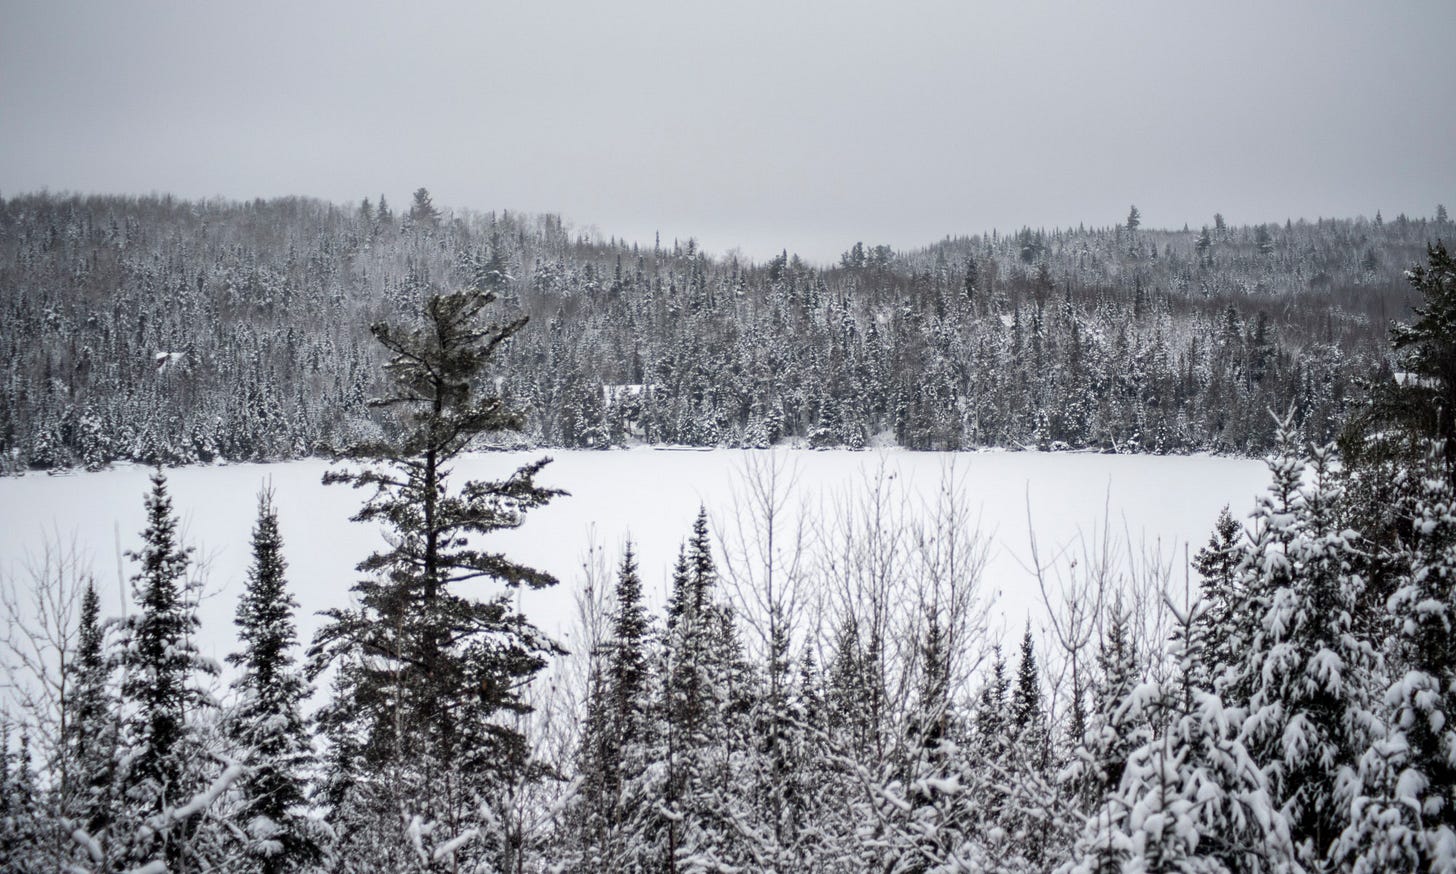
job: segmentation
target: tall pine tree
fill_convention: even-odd
[[[89,581],[82,595],[75,656],[67,665],[70,692],[69,711],[64,733],[63,814],[72,827],[84,830],[87,837],[102,836],[110,823],[116,760],[117,724],[116,702],[110,687],[111,671],[105,647],[105,630],[101,620],[99,599],[93,582]]]
[[[300,709],[311,691],[293,661],[296,634],[293,617],[297,605],[288,589],[277,514],[269,489],[260,493],[258,515],[252,535],[252,562],[235,617],[242,649],[228,658],[240,671],[233,685],[240,699],[227,721],[228,734],[239,750],[239,760],[246,770],[238,786],[242,804],[236,817],[245,839],[244,851],[249,870],[265,874],[277,874],[308,869],[322,860],[324,834],[307,810],[307,779],[313,764],[312,736]]]
[[[146,500],[147,523],[141,549],[129,554],[141,566],[131,582],[138,610],[124,625],[122,697],[129,712],[123,726],[124,753],[117,776],[122,792],[121,804],[131,816],[143,821],[140,827],[112,836],[128,843],[126,854],[136,864],[162,860],[173,871],[189,865],[189,840],[196,814],[175,822],[175,809],[183,808],[203,786],[202,755],[188,715],[216,704],[198,682],[219,672],[217,666],[200,655],[194,638],[201,625],[196,614],[196,584],[187,577],[192,550],[181,545],[165,477],[159,469],[151,477],[152,489]]]
[[[480,547],[477,539],[522,524],[525,514],[563,492],[538,486],[534,480],[549,458],[527,465],[501,481],[469,481],[450,489],[451,465],[478,435],[519,427],[521,420],[494,391],[483,390],[494,354],[527,322],[487,323],[484,312],[496,297],[480,288],[430,295],[416,324],[404,327],[376,323],[371,333],[392,355],[385,367],[393,391],[372,404],[398,414],[393,438],[355,446],[348,454],[371,465],[329,472],[323,479],[371,491],[354,520],[385,525],[389,547],[367,557],[357,568],[367,576],[354,587],[359,606],[329,611],[312,649],[311,672],[342,661],[340,694],[325,713],[325,725],[361,724],[363,740],[356,767],[388,801],[378,815],[398,823],[417,823],[397,843],[408,848],[400,859],[375,862],[431,868],[443,866],[425,843],[450,844],[455,864],[510,857],[518,837],[501,828],[478,830],[481,800],[527,767],[527,739],[500,718],[529,710],[522,688],[559,648],[513,607],[512,588],[553,586],[555,578]],[[486,582],[498,584],[496,591],[464,588]]]

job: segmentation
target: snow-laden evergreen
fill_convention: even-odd
[[[224,770],[226,762],[210,763],[213,757],[204,746],[198,720],[217,703],[202,683],[219,672],[218,666],[200,654],[195,640],[201,628],[195,613],[201,583],[188,573],[193,551],[179,542],[178,523],[162,472],[156,472],[146,501],[148,521],[140,549],[129,554],[140,566],[132,581],[138,611],[123,622],[120,655],[122,721],[119,759],[115,779],[120,805],[107,837],[124,847],[120,857],[132,866],[160,860],[173,870],[198,863],[191,839],[199,826],[193,818],[177,816],[207,785],[206,772]]]
[[[1383,691],[1381,730],[1359,762],[1360,787],[1352,801],[1351,822],[1345,833],[1343,851],[1355,871],[1456,871],[1456,723],[1456,645],[1452,645],[1456,615],[1456,501],[1440,455],[1433,452],[1429,462],[1409,472],[1409,502],[1403,513],[1409,520],[1409,535],[1394,553],[1398,587],[1385,603],[1391,624],[1387,655],[1391,662],[1390,683]]]
[[[236,618],[242,650],[228,659],[241,670],[233,685],[239,699],[226,716],[227,731],[244,771],[237,787],[238,802],[231,814],[238,826],[246,870],[272,874],[310,870],[323,860],[328,836],[309,809],[307,794],[315,763],[311,732],[301,709],[311,691],[293,657],[296,640],[293,618],[297,605],[289,591],[281,536],[271,493],[265,490],[259,497],[258,517],[252,536],[252,561],[245,592],[239,600]]]
[[[1242,736],[1263,766],[1273,798],[1289,824],[1300,862],[1313,871],[1338,866],[1336,841],[1348,823],[1357,763],[1375,728],[1373,688],[1383,670],[1368,628],[1359,627],[1358,611],[1365,584],[1357,569],[1359,534],[1340,525],[1338,487],[1327,449],[1313,449],[1308,467],[1286,444],[1277,465],[1276,487],[1283,512],[1268,517],[1269,540],[1245,562],[1246,590],[1265,594],[1256,603],[1264,608],[1244,662],[1252,690]],[[1308,480],[1289,493],[1290,477],[1304,479]]]

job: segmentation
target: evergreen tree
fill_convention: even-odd
[[[8,719],[0,718],[0,866],[17,874],[41,874],[49,869],[42,844],[42,800],[33,767],[28,732],[22,730],[17,750],[12,751],[11,726]]]
[[[258,517],[252,535],[252,562],[235,617],[242,650],[228,658],[241,671],[233,684],[241,699],[228,720],[229,736],[237,746],[245,773],[240,782],[241,806],[236,818],[246,838],[244,849],[250,870],[270,874],[310,869],[323,858],[323,834],[307,812],[307,778],[313,764],[312,740],[300,709],[311,691],[295,666],[292,651],[296,642],[293,615],[298,606],[288,590],[277,515],[270,490],[260,493]]]
[[[524,514],[563,492],[538,486],[534,480],[549,459],[529,464],[501,482],[467,481],[454,491],[449,488],[450,465],[477,435],[519,427],[520,419],[496,394],[480,394],[479,386],[495,353],[526,323],[484,324],[483,313],[495,295],[472,289],[429,296],[418,324],[403,328],[380,323],[371,332],[393,355],[385,367],[394,391],[375,405],[399,412],[397,437],[354,447],[350,455],[373,466],[327,473],[325,483],[346,483],[373,491],[354,520],[384,523],[391,531],[388,548],[364,559],[358,570],[370,575],[356,585],[357,608],[331,610],[313,645],[310,671],[315,675],[331,662],[345,660],[344,688],[325,714],[326,723],[345,724],[361,720],[365,738],[357,768],[392,800],[394,810],[376,812],[399,823],[420,822],[409,841],[474,839],[451,855],[459,865],[469,858],[506,860],[516,836],[475,831],[481,797],[525,771],[528,750],[522,733],[500,723],[499,716],[529,711],[521,688],[559,648],[513,608],[510,591],[479,596],[458,591],[465,582],[494,581],[508,588],[552,586],[554,577],[477,547],[472,539],[521,525]],[[417,854],[402,851],[400,866],[417,865]],[[426,867],[444,864],[425,851]]]
[[[1236,655],[1235,661],[1219,675],[1214,677],[1215,690],[1229,706],[1247,709],[1257,684],[1261,682],[1259,656],[1270,643],[1264,620],[1278,591],[1292,586],[1292,568],[1289,555],[1298,532],[1296,521],[1301,498],[1300,488],[1305,469],[1304,461],[1297,455],[1290,423],[1286,421],[1280,425],[1279,449],[1266,460],[1272,475],[1269,489],[1259,496],[1249,522],[1246,538],[1240,549],[1234,588],[1237,606],[1221,634],[1227,641],[1228,650]]]
[[[1020,752],[1028,756],[1040,767],[1045,767],[1049,750],[1049,739],[1043,706],[1040,676],[1035,654],[1033,636],[1028,622],[1021,645],[1021,656],[1011,700],[1010,729]]]
[[[426,188],[422,187],[413,192],[413,200],[408,215],[411,221],[417,225],[433,228],[439,224],[439,211],[433,204],[431,196]]]
[[[1027,870],[1042,870],[1050,861],[1054,817],[1058,815],[1054,801],[1057,793],[1051,779],[1050,738],[1031,628],[1028,621],[1021,645],[1021,657],[1011,695],[1008,729],[1010,740],[1010,758],[1002,766],[1008,800],[1003,816],[1003,830],[1018,865]]]
[[[1173,681],[1144,683],[1128,689],[1117,706],[1115,718],[1123,728],[1129,750],[1119,778],[1086,822],[1069,861],[1058,870],[1064,874],[1134,871],[1260,872],[1296,871],[1286,823],[1268,794],[1265,776],[1238,737],[1242,711],[1227,711],[1217,696],[1191,682],[1195,666],[1207,658],[1198,651],[1204,639],[1196,628],[1203,605],[1196,602],[1183,612],[1170,605],[1177,623],[1170,654],[1176,667]]]
[[[130,711],[123,726],[122,744],[125,748],[117,775],[122,805],[131,818],[167,823],[204,785],[197,739],[189,722],[189,714],[216,704],[197,682],[218,673],[217,666],[200,655],[194,639],[200,625],[196,612],[196,583],[186,577],[192,550],[179,544],[177,526],[164,476],[159,469],[151,477],[152,489],[146,500],[147,525],[140,550],[128,554],[141,566],[131,582],[138,611],[125,622],[122,658],[122,697]],[[191,865],[189,843],[198,812],[173,825],[141,827],[113,837],[129,842],[125,854],[135,865],[160,859],[173,871]]]
[[[1123,770],[1129,754],[1137,746],[1137,727],[1126,722],[1125,702],[1140,682],[1136,652],[1130,636],[1131,615],[1118,592],[1105,618],[1105,631],[1097,653],[1098,676],[1094,688],[1094,713],[1091,733],[1081,752],[1079,764],[1084,771],[1082,783],[1093,799],[1103,798],[1120,785]]]
[[[588,701],[583,723],[579,770],[583,779],[581,827],[587,844],[586,867],[626,870],[648,866],[652,855],[644,845],[649,841],[652,822],[650,777],[646,774],[654,725],[650,697],[653,693],[649,648],[650,620],[642,601],[642,585],[635,553],[629,540],[618,567],[609,638],[601,645],[596,667],[589,681]]]
[[[1400,385],[1393,401],[1406,420],[1417,422],[1419,433],[1435,437],[1444,454],[1448,477],[1456,481],[1456,263],[1442,242],[1428,247],[1428,264],[1413,267],[1408,274],[1410,283],[1423,297],[1414,310],[1415,319],[1409,323],[1396,323],[1391,329],[1392,343],[1401,365],[1410,376]]]
[[[1392,622],[1392,680],[1384,691],[1381,728],[1360,762],[1361,789],[1352,798],[1351,823],[1342,840],[1344,855],[1355,871],[1456,871],[1456,765],[1451,756],[1456,747],[1456,652],[1452,639],[1452,624],[1456,619],[1456,495],[1441,470],[1445,462],[1434,446],[1426,466],[1411,471],[1406,481],[1406,514],[1411,518],[1410,534],[1397,550],[1401,581],[1387,604]]]
[[[1229,648],[1231,637],[1226,631],[1234,626],[1240,595],[1236,587],[1239,558],[1238,539],[1243,529],[1225,506],[1220,512],[1208,543],[1194,555],[1193,566],[1200,576],[1199,586],[1203,608],[1196,613],[1191,633],[1197,638],[1197,645],[1190,650],[1191,656],[1186,663],[1193,672],[1189,679],[1194,685],[1207,691],[1214,691],[1216,679],[1224,669],[1233,664],[1238,654]]]
[[[741,864],[746,852],[733,801],[734,776],[742,772],[742,755],[748,744],[749,675],[730,608],[716,600],[717,573],[712,554],[706,511],[700,508],[691,536],[676,561],[668,606],[663,675],[663,730],[659,757],[666,766],[657,843],[666,852],[661,864],[677,871],[715,870],[713,866]]]
[[[647,715],[645,696],[649,689],[649,667],[650,619],[643,604],[643,585],[631,541],[625,547],[617,577],[615,613],[613,619],[613,644],[609,662],[612,690],[612,702],[617,718],[620,741],[624,746],[640,741],[647,727],[645,723]]]
[[[88,581],[82,596],[75,655],[69,663],[70,706],[63,739],[64,764],[63,815],[92,838],[103,834],[108,827],[114,802],[113,782],[116,766],[116,703],[109,687],[111,672],[105,648],[105,634],[100,615],[99,599],[92,581]]]
[[[1294,496],[1291,516],[1272,522],[1283,528],[1284,550],[1266,553],[1263,562],[1245,564],[1256,578],[1252,588],[1268,591],[1268,601],[1247,660],[1253,692],[1243,730],[1244,741],[1264,768],[1273,799],[1288,822],[1299,862],[1315,871],[1338,864],[1336,842],[1348,824],[1349,802],[1360,751],[1365,748],[1372,719],[1369,684],[1375,679],[1376,654],[1355,623],[1364,581],[1351,569],[1356,553],[1354,534],[1337,523],[1338,486],[1333,482],[1328,451],[1313,451],[1310,485]]]
[[[967,303],[975,304],[981,286],[980,267],[974,255],[967,255],[964,267],[964,276],[962,286],[962,293]]]

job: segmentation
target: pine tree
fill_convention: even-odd
[[[1364,581],[1351,569],[1356,555],[1354,532],[1342,529],[1337,518],[1338,487],[1333,481],[1328,450],[1312,451],[1311,483],[1292,500],[1293,515],[1273,523],[1283,527],[1284,550],[1266,553],[1264,563],[1247,565],[1255,576],[1253,588],[1268,591],[1268,602],[1248,656],[1247,676],[1254,689],[1243,731],[1245,742],[1265,770],[1272,796],[1287,821],[1300,863],[1317,871],[1335,863],[1336,841],[1348,824],[1350,794],[1358,758],[1368,741],[1365,733],[1372,720],[1368,687],[1378,666],[1374,649],[1354,624]]]
[[[1049,751],[1049,738],[1044,712],[1039,670],[1035,654],[1033,636],[1028,622],[1021,645],[1021,658],[1018,668],[1011,704],[1010,730],[1020,753],[1028,756],[1036,766],[1045,768]]]
[[[1395,555],[1401,567],[1400,583],[1387,603],[1392,623],[1392,681],[1384,691],[1381,729],[1360,762],[1361,788],[1353,799],[1350,825],[1341,842],[1353,871],[1456,871],[1456,765],[1450,756],[1456,747],[1456,656],[1451,630],[1456,617],[1456,494],[1442,472],[1444,461],[1434,445],[1425,467],[1412,470],[1405,479],[1410,534]]]
[[[140,819],[170,817],[172,810],[188,803],[204,783],[196,741],[189,723],[189,713],[216,706],[210,695],[197,685],[200,679],[218,674],[217,666],[201,656],[193,639],[200,627],[194,599],[196,584],[186,578],[192,550],[181,546],[164,475],[158,469],[151,478],[152,489],[146,500],[147,523],[141,550],[129,554],[141,567],[132,580],[138,611],[124,625],[122,696],[130,712],[123,727],[122,743],[126,747],[117,777],[127,814]],[[188,836],[195,823],[195,816],[165,828],[145,828],[117,838],[132,841],[125,852],[135,864],[161,859],[171,870],[180,870],[189,863]]]
[[[323,835],[307,811],[307,778],[313,764],[312,740],[300,709],[312,691],[294,665],[292,653],[296,640],[293,615],[298,606],[288,590],[278,519],[270,490],[260,493],[258,516],[252,535],[252,562],[235,617],[242,650],[228,658],[241,671],[233,685],[241,699],[228,720],[228,733],[240,751],[240,761],[247,771],[240,782],[241,807],[236,818],[246,838],[244,849],[250,870],[270,874],[310,869],[323,858]]]
[[[714,865],[741,864],[746,852],[741,832],[734,820],[733,789],[748,744],[751,677],[737,634],[732,609],[716,600],[717,573],[712,554],[706,511],[701,508],[686,546],[680,551],[674,570],[668,609],[663,672],[663,731],[659,758],[666,766],[656,843],[666,851],[662,864],[677,871],[713,870]]]
[[[1448,477],[1456,482],[1456,263],[1442,242],[1428,247],[1428,264],[1414,267],[1408,274],[1410,283],[1422,296],[1422,302],[1414,308],[1415,320],[1410,323],[1397,323],[1391,327],[1392,343],[1402,365],[1411,376],[1401,387],[1397,397],[1408,418],[1419,422],[1421,432],[1435,437],[1444,454]]]
[[[109,686],[111,671],[108,663],[98,597],[93,582],[89,581],[82,595],[75,657],[69,662],[70,707],[63,740],[65,761],[63,809],[65,818],[93,838],[103,835],[109,824],[114,803],[113,782],[116,766],[117,719],[116,704]]]
[[[411,221],[417,225],[432,228],[438,226],[440,214],[438,210],[433,204],[431,196],[426,188],[422,187],[413,192],[413,200],[408,215]]]
[[[326,723],[362,723],[364,738],[359,768],[392,802],[396,810],[377,812],[399,823],[418,819],[433,841],[449,842],[469,833],[478,838],[452,855],[456,862],[509,855],[512,836],[474,831],[481,796],[522,773],[528,762],[524,735],[500,723],[499,716],[527,712],[522,687],[560,649],[513,607],[510,591],[479,596],[458,591],[464,583],[491,581],[509,588],[553,586],[554,577],[477,547],[472,539],[519,526],[525,514],[563,492],[538,486],[534,480],[549,459],[526,465],[501,482],[468,481],[451,491],[449,466],[478,435],[519,427],[521,419],[497,395],[477,393],[495,353],[526,323],[485,324],[483,313],[495,295],[474,289],[430,296],[415,326],[374,325],[373,335],[393,356],[385,366],[394,392],[374,405],[399,412],[395,439],[355,446],[350,455],[373,466],[327,473],[325,483],[346,483],[372,491],[354,520],[388,525],[390,548],[370,555],[357,568],[369,576],[355,585],[358,607],[331,611],[312,648],[311,674],[343,659],[347,684],[325,714]]]
[[[652,854],[645,849],[652,823],[650,778],[646,775],[654,726],[649,701],[653,691],[649,649],[650,620],[642,601],[642,584],[635,554],[629,540],[618,567],[610,637],[602,643],[589,683],[588,698],[583,724],[578,770],[584,782],[581,792],[582,810],[580,828],[587,843],[585,866],[627,871],[648,865]]]
[[[1010,743],[1010,759],[999,766],[1004,776],[1008,801],[1002,819],[1004,832],[1012,850],[1029,870],[1042,870],[1049,862],[1051,832],[1055,824],[1053,799],[1056,792],[1051,782],[1050,737],[1041,687],[1041,680],[1029,621],[1021,645],[1021,655],[1010,703],[1010,718],[1007,726]]]
[[[1203,605],[1195,603],[1185,612],[1170,604],[1177,624],[1170,654],[1177,668],[1173,680],[1147,682],[1128,689],[1117,706],[1115,719],[1124,730],[1128,751],[1119,779],[1087,820],[1070,858],[1059,870],[1063,874],[1133,871],[1270,872],[1295,870],[1287,826],[1268,794],[1264,774],[1238,738],[1242,711],[1227,711],[1216,696],[1192,683],[1193,666],[1205,657],[1197,652],[1203,638],[1194,630]]]
[[[1225,631],[1233,627],[1241,596],[1236,586],[1239,559],[1238,539],[1243,529],[1225,506],[1220,512],[1208,543],[1194,555],[1193,566],[1200,576],[1199,586],[1203,608],[1196,615],[1192,634],[1198,638],[1197,645],[1191,651],[1197,655],[1187,663],[1192,673],[1189,679],[1194,685],[1207,691],[1214,691],[1216,678],[1235,661],[1237,654],[1229,648],[1230,637]]]

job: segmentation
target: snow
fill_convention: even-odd
[[[1041,557],[1082,558],[1085,543],[1109,531],[1114,540],[1128,536],[1136,549],[1156,546],[1181,569],[1185,542],[1193,552],[1206,542],[1219,509],[1227,503],[1237,518],[1248,514],[1269,476],[1261,461],[1211,456],[1149,456],[1024,452],[922,453],[896,449],[870,452],[771,450],[795,480],[795,500],[811,518],[829,515],[837,501],[863,495],[881,469],[892,489],[903,488],[907,513],[930,515],[942,477],[952,464],[990,545],[984,587],[1000,595],[990,619],[1009,635],[1019,635],[1027,615],[1037,624],[1043,616],[1040,592],[1030,571],[1028,516],[1035,526]],[[594,542],[610,567],[628,534],[635,543],[648,596],[663,603],[672,560],[702,503],[717,532],[734,530],[734,496],[744,494],[742,474],[749,459],[765,460],[770,451],[665,452],[639,448],[619,451],[516,451],[473,454],[457,463],[453,482],[469,477],[499,477],[545,454],[554,458],[539,481],[572,493],[528,515],[522,529],[497,534],[491,547],[558,576],[561,586],[521,595],[523,607],[537,623],[566,643],[588,548]],[[272,484],[292,589],[301,606],[298,630],[306,641],[320,624],[316,612],[346,603],[356,564],[382,543],[378,527],[349,522],[364,495],[347,487],[320,484],[327,462],[305,460],[285,463],[190,467],[166,471],[174,506],[183,519],[182,534],[205,565],[207,585],[200,608],[202,628],[197,644],[202,654],[220,663],[235,646],[233,615],[243,582],[260,486]],[[23,581],[26,559],[48,538],[75,543],[95,574],[105,613],[116,615],[135,568],[121,553],[138,548],[150,470],[127,466],[101,472],[0,478],[0,575]]]

